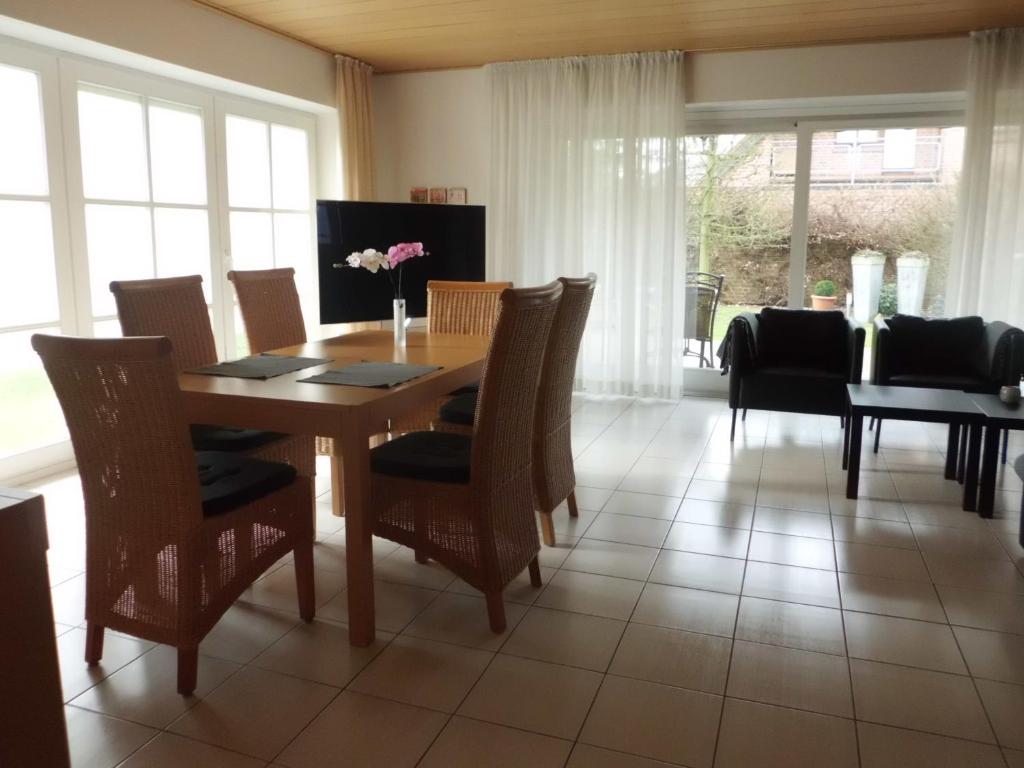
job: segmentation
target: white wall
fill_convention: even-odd
[[[0,0],[0,15],[214,76],[323,105],[335,105],[333,56],[325,52],[187,0]],[[32,41],[64,49],[70,49],[51,38]],[[14,30],[4,29],[6,34],[25,39],[33,39]],[[87,55],[95,55],[95,51],[78,51]]]

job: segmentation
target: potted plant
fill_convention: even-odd
[[[920,315],[923,306],[927,277],[931,258],[925,253],[918,251],[905,251],[897,259],[897,283],[898,305],[902,313],[913,315]]]
[[[877,313],[882,284],[884,267],[886,256],[880,252],[869,249],[862,249],[853,254],[851,262],[853,281],[853,307],[854,319],[860,323],[866,323],[872,321]]]
[[[836,287],[833,281],[825,279],[819,281],[815,284],[811,298],[812,302],[812,308],[816,310],[830,310],[835,308],[836,302]]]

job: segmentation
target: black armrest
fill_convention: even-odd
[[[848,347],[851,355],[850,364],[848,372],[848,382],[860,385],[862,379],[863,361],[866,334],[864,328],[851,318],[847,318]]]
[[[871,383],[877,385],[884,385],[888,383],[891,372],[890,356],[891,350],[891,330],[883,317],[877,316],[874,322],[875,336],[873,342],[873,355]]]
[[[1002,321],[994,321],[985,324],[984,347],[982,361],[983,368],[981,373],[1002,385],[1018,385],[1024,370],[1024,332]]]
[[[753,313],[746,312],[736,315],[731,322],[731,330],[732,334],[730,352],[729,387],[729,404],[732,409],[738,407],[740,386],[740,382],[743,376],[755,367],[756,362],[757,337],[759,326],[758,316]]]

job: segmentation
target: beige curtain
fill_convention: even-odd
[[[337,73],[336,78],[337,96],[340,130],[340,144],[344,195],[345,199],[370,201],[374,200],[376,194],[374,156],[372,92],[371,85],[373,68],[365,63],[339,54],[336,58]]]

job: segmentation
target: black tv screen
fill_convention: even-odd
[[[373,248],[386,253],[390,246],[400,242],[422,242],[428,255],[403,262],[402,284],[408,317],[426,317],[426,284],[428,280],[481,281],[485,279],[485,210],[484,206],[324,201],[317,202],[320,323],[326,324],[392,319],[392,287],[387,274],[346,266],[335,268],[335,264],[343,264],[352,252]]]

